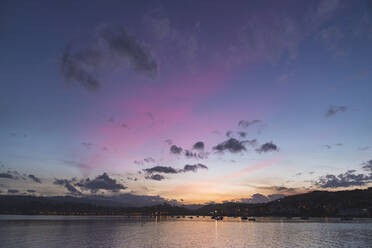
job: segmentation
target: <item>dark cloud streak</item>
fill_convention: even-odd
[[[346,112],[348,109],[348,107],[346,106],[339,106],[334,105],[330,106],[324,116],[326,117],[330,117],[336,115],[338,113]]]
[[[41,184],[42,183],[40,178],[37,177],[31,174],[27,176],[29,177],[27,178],[29,178],[35,182]]]
[[[208,167],[200,163],[193,165],[185,165],[183,170],[180,171],[184,172],[188,172],[190,171],[195,172],[199,169],[208,169]]]
[[[244,128],[244,129],[256,124],[262,124],[262,121],[260,120],[251,120],[253,121],[245,120],[240,120],[238,123],[238,125],[239,127]]]
[[[14,177],[11,173],[0,173],[0,178],[12,179],[16,180],[18,178]]]
[[[107,25],[101,27],[98,32],[98,36],[89,43],[81,48],[74,47],[72,43],[66,46],[62,53],[60,67],[61,73],[66,80],[78,82],[88,90],[96,90],[100,87],[102,82],[98,79],[97,72],[107,60],[111,60],[114,56],[119,58],[123,58],[129,61],[130,66],[138,73],[145,74],[151,77],[155,76],[157,72],[157,63],[148,50],[137,41],[133,36],[129,34],[127,30],[121,27],[112,27]],[[93,44],[101,44],[99,45],[91,45]]]
[[[159,181],[161,181],[165,179],[165,177],[159,174],[150,174],[152,175],[148,175],[144,178],[147,179]]]
[[[76,188],[72,185],[72,180],[62,179],[55,179],[53,183],[56,185],[64,186],[69,192],[70,193],[73,195],[81,195],[81,192]]]
[[[110,27],[105,27],[100,30],[101,36],[107,43],[112,52],[120,56],[128,59],[131,65],[135,71],[145,73],[151,76],[155,75],[157,71],[157,64],[150,54],[133,36],[129,34],[127,30],[123,28],[119,28],[115,29]]]
[[[157,166],[150,168],[142,170],[145,172],[148,173],[158,173],[173,174],[177,174],[178,172],[178,170],[177,170],[172,167],[158,166]]]
[[[205,165],[200,163],[199,163],[192,165],[186,164],[183,169],[176,169],[172,167],[160,166],[156,166],[151,168],[143,169],[143,171],[147,174],[144,179],[148,179],[160,181],[166,179],[163,175],[158,174],[158,173],[169,174],[175,174],[191,172],[196,172],[200,169],[207,169],[209,168]]]

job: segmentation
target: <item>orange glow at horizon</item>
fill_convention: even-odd
[[[173,188],[168,191],[164,191],[161,195],[163,195],[171,199],[183,199],[185,203],[194,204],[204,203],[208,201],[214,201],[218,202],[226,200],[237,200],[258,192],[255,192],[246,188],[238,190],[240,189],[229,190],[230,185],[224,184],[224,182],[241,177],[252,172],[263,169],[272,165],[279,161],[282,157],[275,157],[274,159],[262,161],[238,171],[222,176],[192,183],[180,185]]]

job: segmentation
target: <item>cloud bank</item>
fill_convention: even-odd
[[[356,173],[356,170],[348,170],[347,172],[336,175],[329,174],[325,176],[321,177],[316,181],[315,181],[314,185],[321,188],[334,188],[360,186],[365,186],[372,182],[372,160],[367,161],[362,164],[364,166],[361,168],[370,174],[358,173]]]

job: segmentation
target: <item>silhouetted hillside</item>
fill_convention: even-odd
[[[305,194],[290,196],[284,198],[270,203],[266,205],[267,214],[284,215],[319,216],[371,216],[372,206],[372,188],[364,190],[341,191],[335,192],[319,191],[315,191]]]
[[[78,215],[192,215],[212,215],[243,216],[307,216],[311,217],[340,216],[367,217],[372,217],[372,187],[364,190],[340,191],[336,192],[320,191],[316,191],[304,194],[289,196],[272,202],[259,204],[252,204],[231,202],[220,204],[212,204],[203,206],[197,209],[189,209],[185,207],[175,206],[165,204],[143,207],[126,207],[117,202],[92,198],[64,197],[50,197],[18,196],[4,195],[0,196],[0,214],[55,214]]]
[[[1,195],[0,198],[0,214],[49,214],[82,215],[173,215],[190,214],[190,210],[181,207],[173,206],[166,204],[142,207],[122,207],[119,202],[114,206],[115,202],[104,200],[97,200],[89,198],[65,197],[46,197]]]
[[[320,191],[315,191],[308,193],[290,196],[264,204],[254,204],[230,203],[207,205],[197,210],[197,214],[204,215],[215,213],[219,214],[235,216],[305,216],[314,217],[337,216],[356,216],[365,217],[372,216],[372,188],[364,190],[340,191],[336,192]]]

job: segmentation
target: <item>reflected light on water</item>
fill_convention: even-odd
[[[14,248],[58,247],[80,248],[89,247],[110,247],[114,248],[147,247],[157,248],[168,247],[214,247],[218,248],[229,247],[239,248],[248,247],[256,247],[260,248],[273,247],[279,248],[290,247],[302,247],[306,248],[325,247],[331,248],[342,247],[371,247],[372,241],[372,222],[332,222],[328,219],[321,222],[310,221],[304,222],[292,222],[280,220],[275,221],[268,219],[257,219],[257,222],[251,222],[237,218],[231,218],[225,217],[223,221],[216,221],[209,218],[166,218],[158,216],[137,218],[109,217],[83,217],[43,216],[38,218],[15,217],[11,219],[4,219],[0,217],[0,233],[1,247]]]

